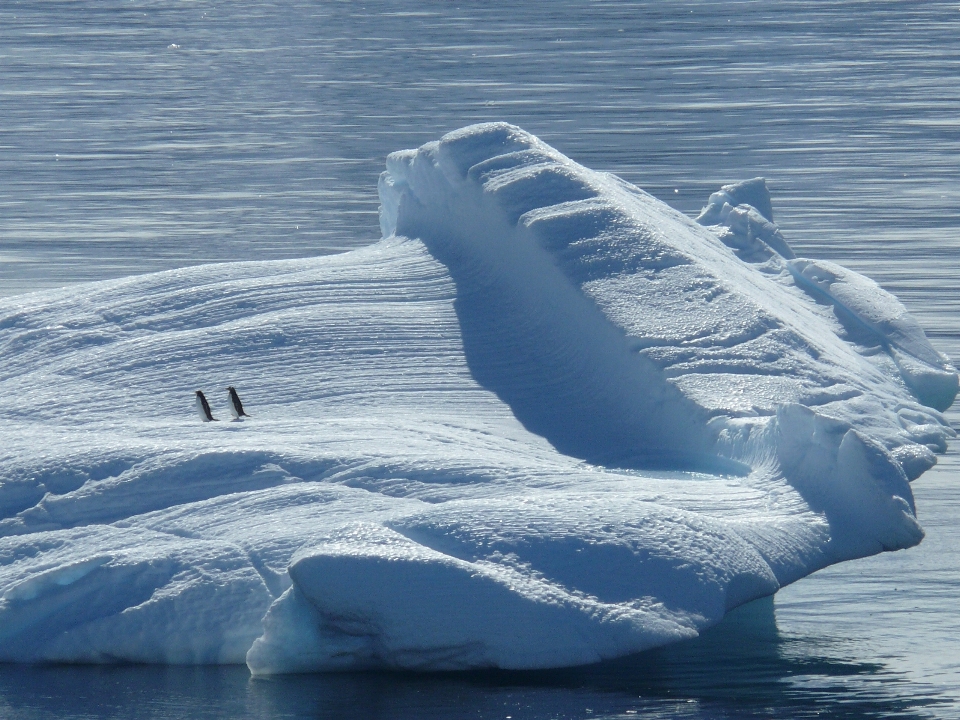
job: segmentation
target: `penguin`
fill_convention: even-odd
[[[230,406],[230,410],[235,420],[239,420],[243,416],[250,417],[244,410],[240,399],[234,387],[230,385],[227,389],[229,394]]]
[[[209,404],[201,390],[196,390],[196,406],[201,418],[203,422],[217,421],[217,418],[213,417]]]

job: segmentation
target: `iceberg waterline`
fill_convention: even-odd
[[[711,196],[698,224],[614,176],[585,169],[515,126],[490,124],[465,128],[417,150],[392,154],[380,182],[382,241],[362,250],[320,259],[204,266],[0,300],[0,660],[247,664],[254,673],[377,667],[432,669],[549,667],[594,662],[692,636],[738,606],[831,563],[915,544],[922,538],[908,481],[929,468],[954,434],[940,414],[957,394],[957,372],[930,344],[899,302],[868,279],[831,263],[796,258],[777,227],[763,181],[728,186]],[[198,423],[192,393],[202,387],[217,409],[226,407],[226,385],[236,385],[253,417],[244,422]]]

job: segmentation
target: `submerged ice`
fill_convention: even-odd
[[[614,176],[585,169],[517,127],[500,123],[466,127],[422,148],[392,154],[380,182],[382,240],[366,249],[322,259],[204,266],[4,299],[0,311],[0,661],[246,663],[254,673],[377,667],[432,669],[549,667],[594,662],[695,635],[731,610],[831,563],[915,544],[923,537],[908,482],[929,468],[954,434],[941,414],[957,393],[957,374],[898,301],[870,280],[835,264],[796,257],[776,225],[765,184],[760,178],[720,189],[695,222]],[[236,386],[252,416],[237,422],[200,423],[192,393],[204,387],[215,417],[229,418],[227,386]]]

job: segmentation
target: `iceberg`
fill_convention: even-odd
[[[0,299],[0,662],[246,663],[253,674],[369,668],[436,670],[555,667],[590,663],[695,636],[734,608],[833,563],[917,544],[923,537],[909,483],[932,465],[955,434],[941,414],[957,394],[957,372],[895,298],[867,278],[831,263],[796,257],[776,225],[763,179],[723,187],[695,222],[613,175],[586,169],[516,126],[496,123],[466,127],[418,149],[391,154],[380,182],[382,240],[366,248],[323,258],[201,266]],[[228,423],[228,386],[236,387],[251,416]],[[199,422],[192,400],[203,388],[220,422]]]

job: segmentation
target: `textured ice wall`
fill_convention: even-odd
[[[775,225],[763,181],[727,187],[713,196],[698,225],[616,178],[584,169],[516,127],[498,124],[465,128],[421,149],[392,155],[380,184],[384,241],[331,259],[207,266],[3,300],[0,313],[0,660],[246,662],[255,673],[385,666],[430,669],[555,666],[596,661],[694,635],[734,607],[835,561],[918,543],[921,535],[907,481],[929,467],[952,433],[938,412],[956,393],[956,372],[929,344],[898,302],[869,280],[834,265],[796,259]],[[236,385],[252,417],[242,422],[199,423],[192,391],[202,387],[224,419],[227,385]]]
[[[457,304],[467,359],[474,377],[508,403],[520,421],[566,453],[603,463],[722,469],[724,457],[754,469],[759,459],[775,455],[779,472],[823,512],[845,517],[833,523],[835,532],[859,526],[844,542],[900,547],[917,541],[910,492],[906,481],[930,466],[949,431],[940,415],[919,405],[948,408],[957,393],[957,371],[934,349],[900,303],[869,279],[830,263],[796,259],[773,222],[770,201],[762,178],[725,188],[712,196],[699,222],[716,222],[711,232],[615,177],[584,169],[518,128],[489,124],[457,132],[418,150],[392,154],[381,182],[383,232],[419,237],[448,268],[457,286]]]

